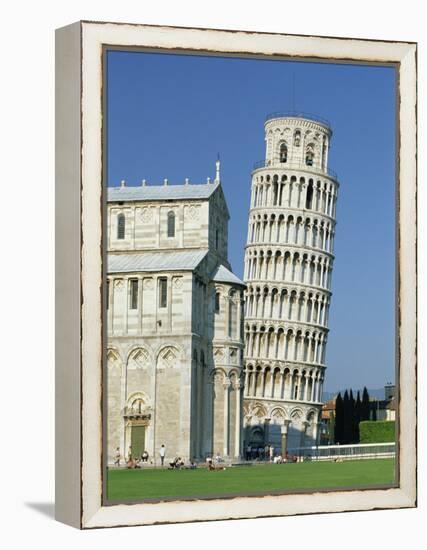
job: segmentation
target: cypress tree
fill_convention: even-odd
[[[355,431],[356,433],[355,425],[355,402],[352,389],[350,389],[349,396],[349,402],[348,406],[349,412],[349,443],[354,443],[355,439]]]
[[[339,392],[335,402],[335,415],[334,438],[334,444],[342,443],[343,429],[343,401],[340,393]]]
[[[362,399],[361,416],[361,420],[370,420],[370,404],[369,395],[366,386],[363,389]]]
[[[355,437],[354,441],[355,443],[359,443],[360,442],[360,438],[359,423],[361,419],[362,407],[362,403],[360,397],[360,393],[358,390],[355,405]]]
[[[351,436],[351,413],[349,407],[349,397],[348,392],[349,391],[345,390],[343,401],[343,430],[342,443],[345,444],[349,443]]]

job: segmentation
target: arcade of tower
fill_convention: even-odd
[[[324,123],[297,117],[275,116],[266,121],[266,159],[256,164],[252,176],[251,205],[249,214],[244,277],[247,286],[245,300],[245,442],[279,444],[286,453],[286,448],[316,442],[326,364],[326,349],[334,251],[335,223],[338,182],[327,166],[331,129]],[[278,424],[282,427],[274,435],[271,424]]]

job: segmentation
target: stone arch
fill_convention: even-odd
[[[317,416],[318,418],[319,412],[315,409],[312,408],[308,410],[306,416],[306,420],[311,423],[314,421],[317,421]]]
[[[275,406],[272,410],[270,415],[272,424],[277,424],[282,425],[287,418],[287,413],[285,408],[281,407]]]
[[[133,405],[138,402],[138,404],[142,404],[148,409],[151,405],[151,401],[149,397],[145,392],[141,391],[135,391],[130,394],[129,395],[126,400],[126,407],[132,408]]]
[[[211,383],[220,382],[222,382],[221,383],[225,381],[227,377],[227,374],[225,370],[221,368],[217,367],[215,367],[210,371],[209,376],[209,380]]]
[[[291,410],[290,414],[290,418],[293,423],[299,423],[304,419],[304,415],[303,410],[299,407],[295,407]]]
[[[139,391],[131,393],[127,398],[125,407],[123,413],[124,418],[128,421],[126,424],[126,430],[128,434],[129,441],[132,445],[132,451],[134,442],[131,434],[132,427],[136,421],[137,423],[143,419],[149,419],[152,410],[151,401],[145,392]]]
[[[181,351],[179,347],[175,345],[164,345],[157,351],[157,366],[165,368],[174,368],[179,367],[180,362],[182,355]]]
[[[286,163],[288,159],[288,146],[286,141],[284,140],[280,140],[278,144],[279,162],[282,163]]]
[[[259,446],[263,444],[264,440],[264,430],[262,426],[258,425],[251,427],[250,434],[250,444],[253,446]]]
[[[258,402],[256,402],[251,405],[250,411],[252,415],[258,417],[256,418],[262,419],[266,417],[267,415],[267,411],[266,407],[262,404]]]
[[[136,345],[130,348],[127,357],[127,367],[131,369],[136,368],[148,368],[152,361],[152,354],[150,350],[145,346]]]
[[[114,347],[109,347],[106,352],[107,364],[109,363],[113,364],[117,363],[121,363],[121,357],[119,351]]]

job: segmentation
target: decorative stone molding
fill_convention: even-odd
[[[143,348],[138,348],[133,350],[129,356],[128,363],[128,369],[132,370],[133,369],[142,369],[147,368],[151,363],[151,359],[149,354],[147,350]]]
[[[178,364],[178,353],[177,349],[171,346],[165,346],[160,352],[158,358],[158,367],[163,368],[175,368]]]

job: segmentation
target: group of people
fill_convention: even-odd
[[[286,452],[285,456],[280,455],[274,456],[273,461],[274,464],[279,464],[293,462],[297,462],[299,457],[295,455],[291,455]]]
[[[256,447],[248,444],[245,449],[245,459],[249,461],[250,460],[268,461],[275,464],[279,464],[287,462],[297,462],[298,456],[290,455],[287,451],[284,456],[275,453],[275,449],[272,445],[268,445]]]
[[[223,463],[224,463],[224,460],[220,457],[219,453],[215,458],[215,462],[212,457],[208,456],[206,459],[206,465],[208,470],[210,471],[214,471],[225,470],[226,468]]]
[[[264,447],[256,447],[248,444],[245,449],[245,460],[259,460],[268,461],[275,464],[280,464],[288,462],[297,462],[298,457],[290,455],[286,452],[285,457],[280,454],[275,454],[275,449],[271,444]],[[125,464],[128,469],[140,469],[143,463],[148,463],[149,459],[149,454],[145,449],[138,458],[133,456],[131,447],[129,447],[128,455]],[[177,456],[169,463],[168,469],[174,470],[187,469],[194,469],[198,466],[192,458],[187,466],[181,457]],[[214,458],[211,456],[206,457],[206,466],[209,471],[221,470],[225,470],[223,458],[218,454]],[[164,466],[166,451],[165,445],[163,443],[159,450],[159,455],[161,466]],[[119,446],[116,450],[114,466],[120,467],[121,459],[120,450]]]
[[[194,460],[190,460],[189,465],[185,466],[185,461],[180,457],[176,457],[176,458],[172,460],[169,464],[169,468],[168,469],[178,470],[183,469],[194,469],[198,466],[197,465]]]
[[[245,459],[249,461],[250,460],[268,460],[272,463],[275,455],[274,446],[270,445],[260,446],[258,447],[247,444],[245,451]]]
[[[143,462],[148,463],[149,457],[149,453],[145,450],[142,452],[140,457],[134,457],[132,451],[133,449],[129,446],[128,455],[125,461],[126,467],[131,469],[140,468]],[[121,460],[121,456],[120,449],[118,446],[116,449],[114,465],[120,468]]]
[[[142,459],[137,459],[130,457],[129,457],[126,463],[127,470],[128,469],[140,469],[141,467],[141,465]]]

